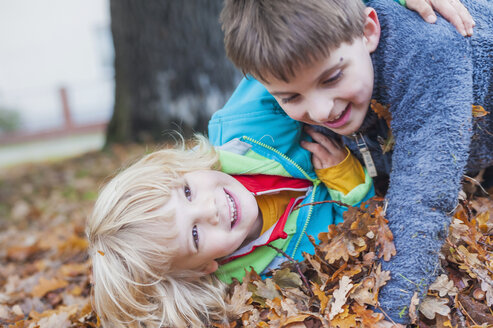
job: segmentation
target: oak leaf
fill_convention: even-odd
[[[374,214],[376,218],[377,227],[376,236],[377,234],[376,246],[380,248],[378,256],[379,258],[383,258],[385,261],[389,261],[392,256],[396,255],[396,250],[395,246],[393,242],[393,235],[389,228],[387,224],[389,222],[384,217],[384,212],[382,207],[376,207]]]
[[[330,323],[333,327],[346,328],[350,328],[357,327],[357,324],[355,315],[349,313],[349,304],[348,306],[347,304],[343,306],[343,312],[337,315],[334,319],[330,321]]]
[[[334,291],[333,294],[334,300],[331,304],[329,315],[329,320],[331,320],[338,314],[344,312],[342,307],[346,303],[349,291],[352,289],[353,285],[350,278],[344,275],[339,282],[339,288]]]
[[[444,274],[443,274],[438,277],[437,278],[429,287],[430,290],[434,290],[439,292],[439,296],[442,297],[447,296],[445,295],[453,296],[457,295],[458,291],[458,290],[454,285],[453,281],[449,280],[448,276]]]
[[[449,300],[440,298],[426,296],[419,306],[419,310],[426,318],[431,320],[434,319],[436,314],[441,314],[439,315],[447,316],[450,312],[450,308],[448,305]]]
[[[355,314],[359,316],[359,320],[363,326],[364,327],[371,328],[375,327],[377,323],[384,319],[384,315],[381,313],[376,313],[371,310],[367,309],[366,310],[366,306],[359,305],[358,303],[353,303],[351,307],[351,308]]]

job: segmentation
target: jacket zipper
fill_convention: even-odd
[[[315,193],[320,182],[320,179],[313,179],[304,171],[302,167],[295,162],[284,154],[272,147],[256,140],[247,136],[243,136],[242,139],[258,145],[271,151],[282,157],[284,159],[292,164],[309,180],[313,182],[313,189],[310,201],[311,203],[314,201]],[[313,207],[311,204],[309,207],[307,218],[297,241],[293,250],[292,254],[289,255],[293,258],[304,235],[311,218]]]

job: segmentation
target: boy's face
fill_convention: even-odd
[[[365,25],[364,36],[355,39],[351,44],[345,43],[330,52],[330,56],[314,62],[306,67],[299,68],[294,77],[287,82],[267,76],[264,85],[275,98],[283,109],[291,118],[308,124],[324,126],[341,135],[350,135],[359,129],[366,115],[373,91],[373,68],[370,55],[377,47],[380,33],[380,28],[375,11],[371,8],[366,8],[367,17]]]
[[[176,214],[176,224],[179,232],[175,241],[180,247],[173,267],[180,269],[200,270],[206,273],[214,272],[218,266],[216,259],[229,255],[241,246],[245,240],[254,239],[258,236],[262,226],[262,221],[255,198],[244,186],[231,176],[219,171],[209,170],[202,170],[184,174],[185,186],[173,190],[171,200],[160,210],[165,211],[174,210]]]

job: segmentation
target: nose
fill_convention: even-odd
[[[214,195],[211,193],[203,197],[198,205],[195,210],[197,218],[203,222],[206,222],[213,225],[217,224],[219,221],[219,217],[215,200]]]
[[[332,97],[325,96],[318,94],[320,95],[313,96],[310,102],[308,103],[309,107],[307,111],[311,120],[320,123],[325,122],[331,119],[331,115],[333,115],[334,101]]]

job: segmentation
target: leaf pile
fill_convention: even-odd
[[[145,151],[141,146],[115,147],[111,152],[92,152],[76,158],[57,162],[22,165],[0,171],[0,327],[98,327],[98,321],[92,310],[90,299],[90,264],[86,249],[88,245],[84,233],[85,218],[90,214],[100,185],[126,161]]]
[[[374,199],[366,210],[351,207],[345,214],[343,223],[329,227],[329,232],[319,234],[320,244],[315,246],[316,255],[304,254],[305,261],[298,264],[290,262],[272,273],[272,277],[262,281],[256,273],[249,271],[242,283],[236,282],[230,289],[229,302],[243,313],[240,319],[230,322],[229,327],[337,327],[341,328],[360,327],[403,327],[388,320],[378,305],[379,290],[390,278],[391,272],[382,271],[377,259],[389,260],[396,252],[382,208]],[[450,227],[450,235],[442,251],[442,267],[444,271],[430,287],[420,305],[417,293],[407,309],[414,323],[412,326],[425,327],[493,327],[493,215],[493,201],[487,198],[478,198],[471,201],[464,201],[457,209]],[[415,314],[418,307],[419,318]]]
[[[116,147],[108,152],[95,152],[64,161],[26,165],[0,170],[0,327],[95,327],[99,325],[97,317],[92,311],[90,299],[91,277],[84,230],[85,219],[90,213],[99,188],[122,164],[147,152],[142,146]],[[262,280],[253,272],[249,272],[243,283],[236,282],[231,286],[228,300],[242,315],[228,327],[388,327],[393,326],[378,309],[378,294],[390,277],[390,273],[381,270],[377,260],[390,258],[396,252],[379,203],[375,201],[367,210],[352,208],[346,213],[345,222],[337,226],[332,226],[318,237],[322,241],[314,255],[305,254],[306,260],[298,264],[287,262],[268,279]],[[444,272],[431,287],[425,300],[420,305],[419,317],[415,319],[418,327],[492,327],[493,277],[493,217],[493,200],[475,197],[463,202],[457,210],[450,228],[450,236],[442,251],[442,265]],[[413,303],[411,313],[418,305]]]

